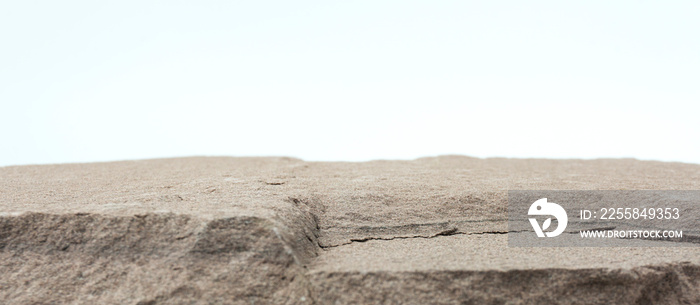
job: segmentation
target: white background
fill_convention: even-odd
[[[581,158],[619,157],[700,163],[700,1],[685,1],[1,1],[0,10],[0,165],[102,161],[198,155],[289,156],[312,160],[406,159],[443,154],[516,157]]]

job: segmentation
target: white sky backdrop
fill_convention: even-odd
[[[262,156],[281,155],[311,160],[337,160],[404,159],[443,154],[463,154],[475,156],[570,158],[627,157],[700,163],[700,1],[408,1],[1,1],[0,11],[0,165],[98,161],[200,155]]]

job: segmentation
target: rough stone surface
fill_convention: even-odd
[[[700,165],[629,160],[586,160],[480,159],[458,156],[447,156],[406,161],[376,161],[360,163],[307,162],[290,158],[188,158],[82,164],[0,167],[0,301],[12,304],[700,304],[700,248],[508,248],[506,204],[508,189],[700,189]]]

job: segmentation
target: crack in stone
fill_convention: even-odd
[[[350,229],[373,230],[393,229],[414,228],[420,227],[439,226],[452,224],[469,223],[497,222],[509,221],[508,218],[495,218],[491,219],[487,219],[465,220],[458,220],[438,222],[417,223],[389,226],[333,226],[332,229]],[[322,229],[328,229],[327,227]]]
[[[384,237],[366,237],[362,238],[350,239],[350,242],[340,244],[336,245],[330,245],[326,246],[318,245],[323,249],[333,248],[348,245],[354,243],[359,243],[366,242],[372,240],[377,240],[386,241],[402,239],[430,239],[439,237],[443,236],[462,235],[485,235],[496,234],[498,235],[512,233],[524,232],[526,230],[520,231],[495,231],[473,232],[459,232],[457,227],[453,227],[453,228],[446,230],[440,232],[435,234],[426,236],[424,235],[402,236]]]

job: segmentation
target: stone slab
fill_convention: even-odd
[[[0,298],[16,304],[55,303],[150,304],[457,304],[526,304],[542,302],[557,304],[602,304],[607,298],[621,304],[699,304],[700,253],[698,248],[507,248],[506,191],[513,189],[632,189],[683,190],[700,189],[700,165],[617,159],[586,160],[482,159],[459,156],[444,156],[407,161],[337,162],[307,162],[291,158],[251,158],[201,157],[101,163],[0,167]],[[541,292],[548,285],[557,289]]]

